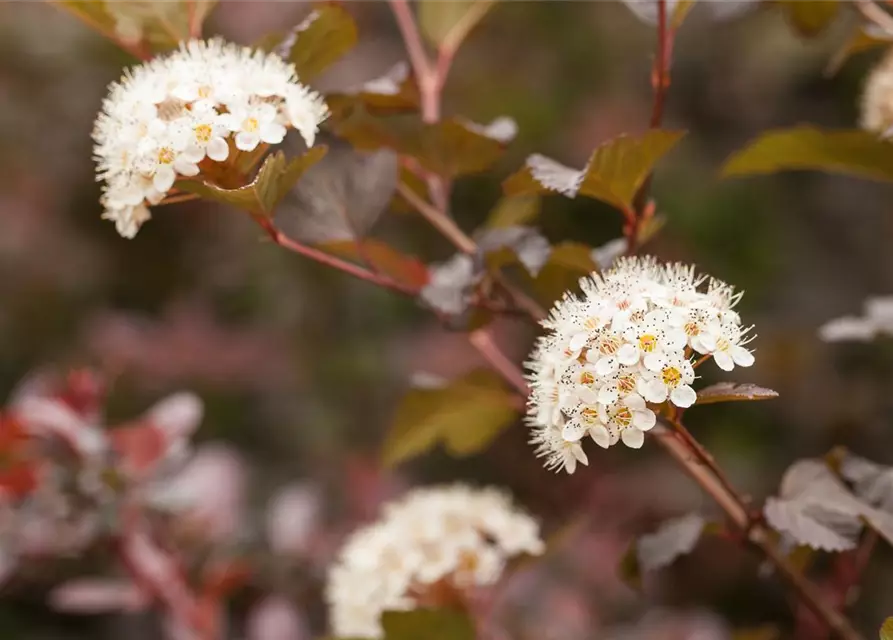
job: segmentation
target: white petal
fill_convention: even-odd
[[[621,439],[626,446],[633,449],[638,449],[642,447],[644,443],[644,432],[638,429],[632,428],[628,428],[623,431],[621,435]]]
[[[195,144],[190,144],[184,149],[180,155],[180,157],[192,163],[197,163],[203,160],[205,156],[205,149]]]
[[[686,408],[692,406],[697,399],[696,393],[689,385],[680,385],[674,389],[670,395],[670,399],[672,403],[681,408]]]
[[[249,133],[240,131],[240,132],[236,134],[235,141],[235,145],[239,150],[246,151],[252,151],[258,146],[260,139],[256,133]]]
[[[213,160],[219,162],[225,161],[227,159],[229,152],[229,147],[226,141],[220,137],[215,137],[210,140],[206,149],[208,157]]]
[[[740,346],[736,346],[731,348],[731,355],[734,361],[738,366],[745,367],[751,366],[754,362],[754,355],[748,350]]]
[[[599,424],[590,428],[589,433],[593,441],[599,446],[606,449],[611,445],[611,438],[609,433],[605,427]]]
[[[571,448],[571,452],[576,460],[585,465],[588,465],[588,458],[582,448],[579,444],[574,444]]]
[[[625,344],[617,351],[617,359],[620,363],[628,366],[637,364],[639,360],[639,350],[635,345],[629,344]]]
[[[722,351],[713,352],[713,358],[717,366],[724,371],[732,371],[734,368],[734,362],[731,356],[726,352]]]
[[[573,474],[576,470],[577,462],[573,456],[566,453],[563,458],[564,467],[565,471],[569,474]]]
[[[640,396],[636,394],[630,394],[624,398],[623,404],[629,408],[633,410],[640,410],[645,409],[646,405],[645,400]]]
[[[650,371],[657,372],[661,371],[664,367],[666,363],[666,357],[661,353],[654,352],[646,354],[643,361],[645,368]]]
[[[599,402],[600,395],[590,387],[583,385],[578,385],[575,390],[580,399],[587,404],[595,404]]]
[[[260,137],[265,143],[276,144],[281,143],[285,136],[287,130],[283,125],[276,123],[269,123],[262,126],[260,130]]]
[[[161,193],[165,193],[170,190],[174,183],[176,178],[175,172],[173,168],[167,165],[159,166],[153,177],[152,183],[154,188]]]
[[[656,417],[653,411],[647,409],[642,411],[635,411],[633,418],[633,426],[642,431],[647,431],[653,428],[656,423]]]
[[[700,353],[705,354],[712,352],[716,349],[716,341],[714,336],[709,333],[702,333],[691,338],[691,347]]]
[[[687,341],[687,335],[680,329],[667,331],[663,339],[664,347],[669,350],[683,349]]]
[[[617,401],[619,394],[617,387],[614,385],[605,385],[599,390],[598,394],[597,401],[603,404],[612,404]]]
[[[612,374],[617,370],[618,366],[617,359],[613,357],[604,357],[599,360],[596,363],[595,369],[597,374],[601,376],[607,376]]]
[[[667,398],[668,393],[667,388],[660,380],[655,379],[644,383],[639,389],[643,394],[646,400],[653,403],[663,403]]]
[[[194,163],[181,156],[176,159],[173,166],[178,174],[188,177],[198,175],[199,171],[198,166]]]
[[[578,442],[586,434],[586,428],[576,420],[572,420],[565,425],[562,430],[562,438],[567,442]]]
[[[569,345],[569,349],[572,351],[577,351],[583,348],[587,343],[589,339],[589,335],[588,332],[579,332],[574,335],[570,338]]]

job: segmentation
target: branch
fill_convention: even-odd
[[[477,253],[478,248],[476,244],[454,221],[440,210],[427,202],[406,185],[401,183],[397,188],[397,192],[424,217],[436,229],[451,242],[459,251],[469,254]]]
[[[853,4],[858,11],[870,22],[877,26],[887,33],[893,34],[893,17],[871,0],[854,0]]]
[[[675,31],[671,28],[667,0],[658,0],[657,50],[652,68],[651,80],[653,91],[652,111],[648,127],[654,129],[659,128],[662,124],[667,94],[671,83],[670,78]],[[634,197],[632,208],[625,212],[627,220],[624,230],[627,240],[627,255],[633,255],[638,247],[642,224],[646,218],[646,207],[652,181],[652,174],[647,177]]]
[[[795,592],[800,600],[842,640],[862,640],[861,636],[852,626],[848,619],[827,603],[817,587],[798,571],[772,541],[772,532],[764,525],[751,519],[735,495],[729,492],[711,471],[694,458],[687,444],[675,432],[662,430],[654,433],[656,440],[680,465],[687,474],[720,506],[735,526],[746,534],[748,541],[758,547]]]

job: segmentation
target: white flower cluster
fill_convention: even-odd
[[[263,143],[276,144],[283,141],[288,127],[294,127],[311,147],[320,123],[329,115],[322,98],[298,82],[294,66],[276,56],[214,39],[209,41],[195,40],[182,44],[179,50],[128,70],[120,82],[112,83],[93,131],[98,180],[105,182],[102,199],[104,218],[114,220],[119,234],[131,239],[150,215],[146,204],[159,204],[179,177],[198,176],[205,161],[218,163],[233,162],[238,152],[251,152]]]
[[[864,129],[884,135],[889,135],[893,126],[893,53],[886,56],[875,68],[868,77],[862,97],[862,103],[861,124]]]
[[[548,469],[564,468],[572,474],[578,462],[589,463],[580,441],[587,434],[604,449],[620,441],[632,448],[642,447],[645,432],[655,426],[656,416],[650,405],[668,401],[679,407],[690,407],[696,400],[693,354],[710,355],[721,369],[731,371],[735,365],[750,366],[755,358],[743,345],[751,339],[733,308],[742,296],[726,283],[696,274],[693,267],[677,264],[662,265],[652,258],[619,258],[614,268],[581,280],[582,297],[566,294],[543,324],[549,333],[540,338],[528,364],[531,391],[527,420],[533,431],[532,441]]]
[[[383,634],[380,618],[385,610],[409,610],[422,605],[437,606],[439,597],[460,596],[468,590],[496,582],[509,558],[521,554],[540,554],[544,549],[537,521],[513,507],[510,497],[495,489],[476,489],[461,484],[416,489],[400,501],[387,505],[380,521],[357,531],[349,538],[329,572],[326,594],[333,633],[340,637],[381,638]]]
[[[893,296],[867,298],[864,304],[864,316],[844,316],[830,321],[821,327],[819,333],[823,340],[829,342],[852,341],[868,342],[880,335],[893,335]]]

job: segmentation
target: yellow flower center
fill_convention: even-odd
[[[647,353],[654,351],[657,345],[657,337],[651,334],[647,334],[639,337],[639,345],[641,350]]]
[[[257,131],[259,127],[259,121],[255,118],[251,117],[246,119],[243,123],[243,130],[249,133],[253,133]]]
[[[194,129],[195,136],[198,141],[206,143],[209,142],[212,136],[212,127],[207,124],[199,124]]]
[[[716,340],[717,351],[726,351],[732,346],[727,339],[723,337],[721,337]]]
[[[679,384],[682,378],[681,373],[676,367],[665,367],[662,372],[662,379],[665,385],[674,387]]]
[[[211,95],[212,90],[210,86],[204,85],[199,87],[197,93],[199,98],[204,99],[208,99]]]
[[[635,390],[636,385],[636,381],[635,377],[630,375],[625,375],[627,376],[622,376],[618,379],[617,384],[618,390],[624,394],[628,394]]]
[[[591,372],[585,371],[580,375],[580,380],[581,384],[588,385],[594,384],[595,378]]]
[[[624,427],[628,427],[632,422],[633,417],[631,410],[627,407],[623,407],[614,413],[613,417],[613,421],[620,426]]]
[[[173,151],[170,147],[161,147],[158,152],[158,164],[171,164],[174,160],[175,155]]]
[[[594,422],[598,420],[598,412],[594,409],[590,408],[586,408],[581,411],[582,418],[588,422]]]
[[[700,329],[697,323],[693,322],[689,322],[684,325],[683,329],[688,336],[695,336],[700,334]]]
[[[621,341],[615,337],[605,337],[599,343],[599,351],[603,354],[608,355],[612,355],[618,351],[621,345]]]

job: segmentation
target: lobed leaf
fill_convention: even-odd
[[[816,37],[826,30],[837,16],[840,7],[838,0],[778,0],[777,4],[781,7],[788,22],[799,35],[808,38]]]
[[[723,177],[773,173],[790,170],[817,170],[844,174],[871,179],[888,181],[893,180],[893,143],[882,139],[871,133],[858,130],[825,131],[809,126],[801,126],[796,128],[769,131],[750,143],[747,147],[736,153],[727,161],[722,170]]]
[[[384,629],[384,640],[474,640],[476,636],[474,625],[470,618],[464,613],[450,609],[416,609],[409,611],[385,611],[382,615],[381,621]]]
[[[893,467],[881,465],[851,454],[845,453],[839,461],[839,473],[844,479],[853,484],[855,494],[864,501],[887,512],[893,513]]]
[[[879,636],[880,640],[893,640],[893,617],[888,617],[883,623],[879,631]]]
[[[299,78],[303,83],[314,78],[355,46],[358,37],[356,24],[349,12],[340,5],[332,4],[320,4],[291,32],[279,47],[279,53],[294,64]]]
[[[384,446],[383,456],[385,464],[394,465],[421,454],[442,443],[449,454],[461,457],[474,454],[482,450],[517,418],[514,396],[507,390],[498,376],[489,370],[476,370],[438,389],[413,389],[403,399]]]
[[[690,553],[697,545],[706,524],[705,519],[698,514],[692,513],[665,522],[653,533],[639,537],[636,545],[638,564],[643,571],[655,571],[667,566],[680,556]]]
[[[309,169],[295,188],[288,193],[277,215],[277,224],[291,236],[310,244],[328,243],[356,239],[365,236],[384,212],[395,191],[398,172],[397,159],[394,153],[384,150],[371,153],[356,152],[343,144],[336,144],[322,160]]]
[[[753,384],[747,383],[742,384],[730,382],[720,382],[698,391],[696,404],[707,404],[732,401],[756,401],[776,398],[779,394],[776,391]]]
[[[636,193],[653,170],[655,163],[672,149],[685,133],[678,131],[652,130],[639,136],[622,135],[599,146],[592,154],[585,168],[577,171],[541,155],[530,156],[523,168],[504,181],[503,188],[506,195],[527,195],[556,192],[571,198],[581,195],[601,200],[620,209],[630,209]]]
[[[433,46],[438,47],[446,43],[453,47],[458,46],[468,33],[489,12],[496,0],[451,0],[447,2],[439,0],[420,0],[418,4],[418,19],[423,35]]]
[[[267,157],[251,183],[235,189],[225,189],[212,183],[187,180],[177,182],[177,186],[188,192],[245,210],[255,215],[272,216],[277,205],[293,187],[303,174],[308,169],[325,156],[327,148],[320,144],[288,162],[282,150],[272,154]]]
[[[499,200],[494,208],[489,214],[485,226],[492,229],[530,224],[537,218],[540,212],[540,200],[538,196],[525,196],[505,196]]]

